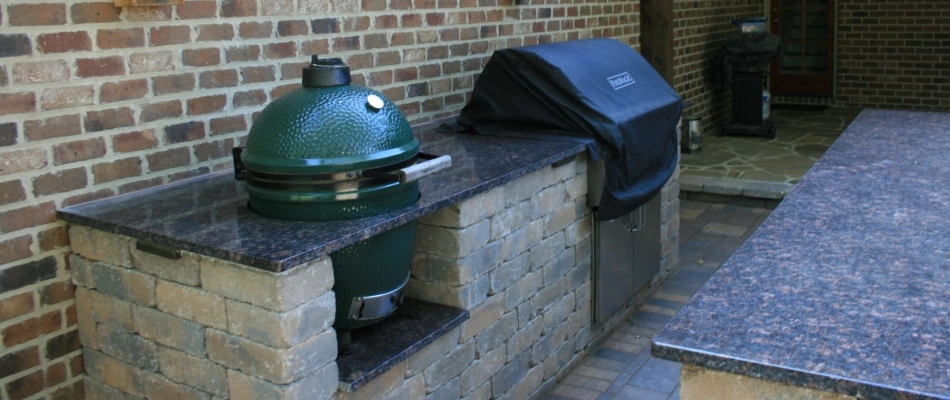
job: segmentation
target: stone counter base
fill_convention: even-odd
[[[750,400],[773,399],[817,400],[857,400],[856,397],[827,392],[801,387],[788,385],[740,375],[689,365],[683,365],[681,372],[681,380],[680,399],[685,400]]]

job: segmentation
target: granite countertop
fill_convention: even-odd
[[[653,339],[653,354],[657,357],[778,382],[875,399],[950,399],[950,182],[950,114],[865,109],[754,234],[669,323]]]
[[[421,151],[437,155],[451,154],[452,167],[420,180],[421,199],[413,205],[378,216],[359,219],[319,222],[277,220],[259,216],[248,210],[244,183],[235,181],[231,170],[57,210],[58,217],[69,222],[128,236],[154,244],[175,248],[276,272],[281,272],[476,195],[543,167],[585,151],[584,143],[508,138],[451,132],[440,127],[447,119],[414,127],[414,133],[421,142]]]

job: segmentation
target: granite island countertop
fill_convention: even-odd
[[[950,399],[950,113],[864,110],[753,235],[668,324],[654,337],[652,354],[661,358],[772,381],[873,399]]]
[[[419,180],[421,199],[411,206],[373,217],[325,222],[276,220],[254,214],[246,207],[247,197],[243,182],[235,181],[232,169],[119,196],[68,207],[57,211],[58,217],[66,221],[124,235],[153,244],[192,252],[276,272],[284,271],[446,207],[498,186],[543,167],[574,156],[587,150],[583,143],[501,137],[439,131],[442,120],[414,127],[413,132],[421,142],[420,151],[437,155],[451,154],[452,167]]]

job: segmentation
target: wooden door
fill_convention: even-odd
[[[771,64],[771,92],[776,95],[832,96],[833,92],[834,28],[834,0],[771,0],[771,32],[780,37],[783,51],[781,60]]]

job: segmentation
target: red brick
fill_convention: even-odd
[[[193,99],[189,99],[186,103],[187,115],[199,115],[211,113],[224,110],[227,103],[227,96],[222,94],[223,95],[218,95],[206,96]]]
[[[35,93],[31,92],[20,92],[18,93],[0,93],[0,116],[7,115],[32,112],[36,110],[36,100]]]
[[[370,11],[386,11],[387,1],[385,0],[362,0],[361,5],[361,10],[365,12]]]
[[[70,8],[71,19],[74,24],[97,23],[120,22],[120,14],[123,9],[115,7],[112,2],[82,2],[80,3],[74,3]]]
[[[10,26],[33,26],[56,25],[63,25],[67,23],[66,14],[66,6],[62,3],[38,3],[34,4],[12,4],[7,7]]]
[[[73,169],[53,172],[40,175],[33,179],[33,192],[36,197],[61,193],[84,188],[87,183],[86,172],[84,168],[75,168]]]
[[[397,32],[393,34],[391,40],[391,45],[393,46],[410,45],[415,44],[415,35],[410,32]]]
[[[9,82],[9,80],[7,76],[7,70],[5,65],[0,65],[0,87],[4,87],[8,86]]]
[[[0,356],[0,378],[4,378],[19,372],[28,370],[39,365],[40,361],[38,347],[33,346],[27,348]]]
[[[67,301],[74,298],[75,286],[68,280],[52,283],[39,289],[40,301],[40,306],[55,305]]]
[[[194,151],[197,162],[201,162],[214,159],[224,158],[230,156],[232,148],[234,147],[233,141],[230,139],[225,139],[225,140],[207,143],[196,145]]]
[[[205,48],[203,49],[187,49],[182,51],[182,64],[185,66],[196,67],[217,65],[220,64],[221,58],[220,50],[216,48]]]
[[[119,193],[124,194],[136,191],[154,187],[164,184],[164,180],[160,176],[152,179],[140,181],[130,182],[132,183],[123,184],[119,186]]]
[[[141,159],[137,157],[131,157],[111,162],[106,162],[97,164],[92,167],[92,171],[94,176],[94,183],[99,184],[109,182],[120,179],[141,175],[142,171],[141,166]]]
[[[97,35],[97,44],[100,49],[113,49],[122,48],[143,47],[145,44],[145,34],[144,29],[137,28],[131,29],[108,29],[98,30]]]
[[[349,37],[342,37],[333,39],[333,52],[339,52],[356,50],[360,50],[360,40],[359,36],[353,36]]]
[[[221,2],[221,17],[227,18],[244,17],[252,17],[257,15],[256,1],[252,0],[225,0]]]
[[[236,115],[227,117],[215,118],[210,121],[211,136],[242,131],[248,129],[244,115]]]
[[[126,127],[131,126],[135,124],[133,113],[131,108],[125,107],[120,108],[100,110],[93,110],[86,113],[83,125],[87,132],[96,132]]]
[[[73,376],[78,376],[84,373],[83,362],[82,355],[80,354],[75,356],[70,359],[70,374]]]
[[[370,17],[359,16],[355,17],[349,17],[344,19],[343,30],[345,32],[350,32],[365,31],[369,29],[371,21]]]
[[[76,60],[77,70],[77,76],[81,78],[125,75],[125,64],[122,56],[111,56],[99,58],[81,58]]]
[[[155,172],[187,165],[191,163],[190,153],[188,147],[180,147],[146,155],[150,171]]]
[[[0,176],[20,172],[40,169],[48,165],[48,155],[44,148],[30,148],[0,152],[0,160],[5,161],[0,164]]]
[[[235,34],[233,26],[230,24],[209,24],[205,25],[198,26],[198,35],[196,40],[197,42],[212,41],[225,41],[233,39]]]
[[[117,152],[121,153],[144,150],[156,147],[158,145],[158,141],[151,130],[144,130],[140,131],[134,131],[113,136],[112,141],[113,149]]]
[[[270,93],[270,97],[273,99],[277,99],[282,95],[286,93],[296,89],[300,87],[300,83],[298,83],[283,85],[273,88]]]
[[[182,4],[177,6],[176,9],[177,15],[182,19],[203,19],[216,17],[218,1],[187,1]]]
[[[55,222],[55,205],[52,201],[41,204],[0,212],[0,234],[3,234],[41,225],[49,223]]]
[[[77,135],[82,133],[79,114],[66,115],[53,117],[40,120],[32,120],[24,122],[24,133],[28,141],[35,141]]]
[[[37,237],[39,244],[40,251],[48,251],[68,246],[69,243],[67,231],[64,225],[37,233]]]
[[[10,57],[28,55],[32,54],[32,46],[29,35],[24,34],[0,34],[0,58],[5,57]]]
[[[234,93],[232,102],[234,108],[258,106],[267,103],[267,93],[262,89],[257,89],[255,90]]]
[[[91,139],[81,140],[57,144],[53,146],[53,157],[55,165],[62,165],[101,157],[106,154],[106,148],[105,141],[101,138],[95,138]]]
[[[211,172],[209,167],[200,167],[189,170],[179,172],[169,175],[168,179],[170,183],[199,176],[205,175]]]
[[[303,41],[301,44],[301,54],[325,54],[329,53],[329,39],[318,39],[314,40]]]
[[[374,25],[377,29],[394,29],[398,28],[398,22],[399,20],[397,16],[390,14],[386,15],[377,16],[375,20]]]
[[[200,74],[199,79],[199,87],[203,89],[229,87],[234,87],[238,85],[238,74],[236,70],[232,69],[225,70],[205,71]]]
[[[26,198],[25,190],[20,180],[9,181],[0,183],[0,206],[14,203],[25,200]]]
[[[340,28],[338,20],[335,18],[325,18],[323,19],[315,19],[311,21],[311,29],[312,33],[317,34],[336,33],[340,33]]]
[[[244,45],[242,46],[230,47],[226,49],[226,62],[230,63],[246,61],[256,61],[260,58],[261,50],[258,45]]]
[[[18,130],[16,122],[8,122],[6,123],[0,123],[0,147],[4,147],[11,146],[18,143]]]
[[[112,83],[108,82],[103,84],[100,90],[100,103],[110,103],[138,99],[145,97],[148,93],[148,83],[146,79],[138,79]]]
[[[293,0],[272,0],[270,1],[262,2],[261,14],[265,16],[284,15],[290,15],[295,13]]]
[[[240,70],[241,78],[241,84],[246,84],[267,82],[271,82],[276,80],[275,70],[273,66],[257,66],[253,67],[245,67]]]
[[[175,53],[169,50],[167,51],[155,51],[143,53],[137,53],[129,55],[129,68],[131,74],[165,71],[171,71],[175,70]]]
[[[33,340],[41,335],[54,332],[62,328],[62,318],[59,310],[55,310],[41,316],[29,319],[19,323],[7,327],[2,331],[3,337],[3,344],[8,347],[27,342]]]
[[[297,48],[295,42],[286,42],[282,43],[269,43],[264,45],[264,55],[265,59],[277,59],[292,58],[297,56]]]
[[[41,100],[41,108],[44,110],[52,110],[85,106],[94,104],[94,87],[90,85],[88,86],[58,87],[43,89]]]
[[[30,248],[33,242],[31,235],[24,235],[6,240],[0,241],[0,265],[15,262],[32,256],[33,254]]]
[[[45,375],[44,385],[51,387],[55,386],[65,381],[68,377],[65,363],[56,363],[46,368]]]
[[[68,197],[62,200],[62,206],[65,207],[110,197],[116,194],[110,189],[101,189],[93,192],[87,192]]]
[[[346,60],[352,71],[362,71],[373,67],[373,55],[368,53],[360,53],[358,54],[354,54],[349,56]],[[354,74],[354,78],[356,78],[356,74]],[[363,86],[365,84],[359,83]]]
[[[182,115],[182,103],[178,100],[171,100],[164,102],[146,104],[142,106],[142,112],[140,118],[143,123],[157,120],[177,117]]]
[[[277,25],[277,33],[278,37],[299,36],[308,35],[310,32],[310,28],[307,22],[303,20],[291,20],[289,21],[279,21]]]
[[[127,12],[125,20],[134,22],[139,21],[168,21],[172,20],[173,10],[173,6],[152,6],[148,7],[130,7],[126,8]]]
[[[270,38],[273,30],[273,26],[271,22],[244,22],[239,25],[239,33],[240,37],[245,39],[254,38]]]
[[[152,78],[153,90],[154,94],[158,96],[193,90],[196,82],[194,74],[186,73],[187,74],[169,75],[156,77]]]
[[[8,382],[5,386],[7,392],[10,400],[21,400],[31,396],[40,392],[44,389],[44,370],[39,370]]]
[[[154,47],[189,43],[191,40],[191,26],[161,26],[150,28],[149,36],[150,46]]]

